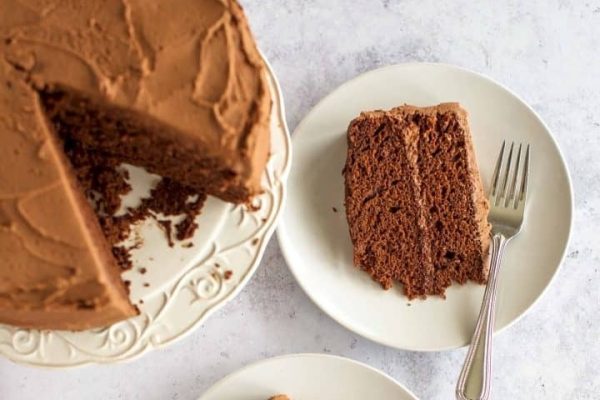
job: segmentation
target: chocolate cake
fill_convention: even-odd
[[[86,199],[74,168],[65,153],[65,143],[74,143],[101,157],[140,166],[186,187],[236,203],[247,202],[260,191],[260,180],[269,151],[269,116],[271,103],[264,64],[249,30],[243,11],[235,0],[145,0],[57,1],[0,0],[0,199],[0,322],[31,328],[78,330],[103,326],[136,314],[120,276],[121,254],[114,254],[96,215]],[[190,224],[176,233],[184,237],[194,227]],[[114,186],[116,192],[127,188]]]
[[[387,111],[364,112],[350,123],[348,130],[348,153],[344,170],[345,186],[345,206],[354,253],[354,263],[366,272],[385,289],[390,289],[395,281],[401,283],[405,294],[410,298],[443,295],[452,282],[464,283],[470,280],[480,283],[486,283],[488,272],[489,225],[487,221],[488,208],[474,154],[466,113],[457,103],[448,103],[430,107],[403,106]]]

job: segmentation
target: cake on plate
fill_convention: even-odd
[[[244,203],[260,192],[260,180],[269,154],[269,121],[271,102],[265,66],[248,27],[243,11],[235,0],[211,1],[108,0],[101,2],[66,2],[1,0],[0,27],[0,322],[30,328],[78,330],[104,326],[135,315],[137,309],[131,304],[115,258],[65,152],[65,143],[76,144],[97,156],[135,165],[192,189],[235,203]]]
[[[354,254],[354,263],[366,272],[385,289],[390,289],[395,281],[401,283],[405,294],[410,298],[443,295],[452,282],[464,283],[470,280],[480,283],[486,283],[488,272],[489,225],[487,221],[488,205],[484,193],[475,157],[466,112],[456,103],[446,103],[431,107],[402,106],[388,111],[364,112],[350,123],[347,134],[348,148],[344,171],[345,187],[345,207]]]

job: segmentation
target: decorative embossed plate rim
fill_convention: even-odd
[[[95,363],[110,363],[134,359],[155,348],[161,347],[181,338],[190,333],[213,313],[237,295],[243,288],[257,269],[267,244],[273,233],[285,199],[285,183],[291,164],[290,136],[285,118],[284,104],[279,84],[268,61],[263,55],[267,67],[273,102],[271,121],[271,154],[263,179],[264,193],[255,199],[260,207],[257,211],[250,211],[244,206],[228,204],[209,198],[212,206],[204,207],[224,214],[216,217],[218,229],[210,245],[199,248],[190,265],[185,266],[176,277],[158,290],[142,292],[143,303],[140,315],[105,328],[81,332],[27,330],[0,324],[0,354],[15,362],[39,367],[66,368]],[[234,272],[228,280],[228,271]]]

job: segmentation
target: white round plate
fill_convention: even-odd
[[[268,400],[272,395],[285,394],[292,400],[315,400],[324,399],[363,400],[367,399],[388,400],[418,400],[413,394],[389,376],[367,365],[345,358],[335,356],[318,354],[293,354],[264,360],[246,367],[222,379],[206,392],[199,400]]]
[[[93,363],[106,363],[130,359],[184,336],[205,320],[211,313],[231,299],[243,288],[257,268],[283,206],[285,184],[291,161],[290,141],[284,115],[284,108],[278,83],[267,62],[273,103],[271,119],[271,154],[263,179],[264,192],[254,200],[259,210],[253,211],[242,205],[237,206],[209,197],[196,221],[199,227],[191,240],[169,247],[164,233],[151,218],[135,228],[134,241],[142,238],[142,247],[132,252],[134,268],[124,273],[122,278],[131,282],[131,300],[140,308],[140,315],[105,328],[80,332],[26,330],[0,324],[0,354],[16,362],[48,367],[67,367]],[[138,168],[130,167],[133,192],[124,202],[137,201],[148,191],[151,183],[160,178],[148,174]],[[143,274],[139,270],[143,267],[148,271]]]
[[[363,272],[353,266],[352,251],[344,209],[344,184],[341,172],[346,158],[346,130],[350,121],[362,111],[391,108],[405,103],[420,106],[434,105],[443,102],[458,101],[467,109],[477,157],[486,189],[489,185],[494,164],[503,140],[531,143],[532,149],[530,187],[525,224],[522,233],[509,244],[500,275],[496,329],[500,330],[518,319],[538,300],[555,275],[564,256],[570,234],[572,218],[572,192],[569,175],[561,153],[548,128],[534,111],[517,96],[499,84],[479,74],[448,65],[412,63],[392,66],[368,72],[346,83],[325,98],[306,116],[293,135],[293,154],[296,168],[290,173],[288,202],[278,229],[278,235],[282,250],[295,277],[314,302],[333,318],[349,329],[376,342],[403,349],[423,351],[433,351],[460,347],[469,343],[481,303],[484,287],[476,284],[454,285],[448,289],[446,299],[432,297],[425,300],[408,301],[399,287],[385,292]]]

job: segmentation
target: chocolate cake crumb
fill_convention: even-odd
[[[157,222],[159,226],[165,233],[169,247],[174,247],[174,243],[172,239],[172,222],[169,220],[157,220]]]
[[[198,225],[194,223],[195,217],[199,214],[204,203],[207,197],[205,193],[199,193],[193,189],[168,178],[163,178],[151,192],[149,199],[143,199],[141,208],[146,208],[156,213],[161,213],[168,216],[174,216],[184,214],[185,218],[179,223],[175,225],[178,240],[183,240],[191,237]]]
[[[140,274],[145,274],[147,271],[148,270],[144,267],[143,267],[138,270]]]
[[[133,210],[129,210],[130,214],[139,214],[138,218],[143,219],[149,216],[156,218],[156,214],[162,214],[166,216],[171,216],[184,215],[184,218],[174,226],[175,234],[175,238],[180,241],[191,238],[198,226],[195,219],[200,213],[202,207],[207,197],[205,193],[200,193],[169,178],[163,178],[151,192],[149,198],[142,199],[141,205],[137,208]],[[173,247],[172,223],[169,221],[156,219],[166,232],[168,237],[169,246]]]
[[[145,282],[143,283],[143,287],[148,287],[151,285],[149,283]]]
[[[259,203],[257,204],[247,203],[246,208],[247,206],[248,211],[253,212],[259,211],[261,208],[261,204]]]
[[[194,246],[193,242],[190,242],[182,244],[182,247],[185,248],[190,248]]]
[[[220,264],[219,263],[215,263],[215,267],[218,268],[220,268]]]
[[[191,238],[199,225],[195,222],[195,215],[187,214],[183,220],[176,225],[176,236],[177,240],[182,241]]]
[[[333,212],[335,213],[339,212],[338,211],[336,207],[332,207]]]
[[[255,246],[259,243],[259,239],[258,238],[254,238],[251,242],[252,245]]]
[[[131,268],[132,264],[131,255],[127,248],[120,246],[112,246],[112,252],[118,264],[123,270],[127,270]]]
[[[224,278],[225,280],[229,280],[232,276],[233,275],[233,271],[229,270],[228,270],[224,272]]]
[[[149,197],[143,199],[138,207],[127,209],[124,215],[114,216],[121,206],[121,198],[133,189],[128,182],[129,176],[127,170],[120,167],[120,161],[101,152],[88,150],[80,143],[67,138],[63,142],[65,152],[73,167],[80,186],[96,211],[99,223],[107,240],[113,247],[112,252],[117,262],[124,271],[132,268],[131,250],[140,247],[143,243],[139,240],[132,246],[127,247],[119,244],[129,237],[135,224],[149,217],[154,218],[165,232],[170,247],[174,246],[173,236],[178,242],[192,237],[199,225],[194,221],[200,213],[207,196],[189,187],[168,178],[163,178],[151,192]],[[169,216],[183,215],[183,219],[173,227],[171,221],[158,218],[158,214]]]
[[[144,303],[143,299],[140,299],[139,302],[139,304],[144,304]]]

